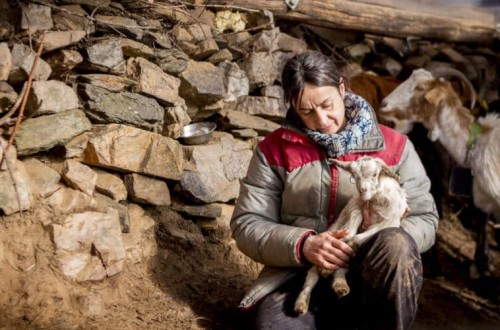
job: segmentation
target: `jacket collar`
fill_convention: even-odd
[[[312,144],[317,146],[317,144],[304,133],[300,129],[297,123],[298,120],[300,120],[293,109],[289,108],[285,119],[281,126],[287,130],[283,132],[282,137],[283,138],[289,141],[307,144]],[[351,152],[356,153],[380,151],[385,149],[385,142],[374,112],[372,109],[371,113],[372,119],[375,124],[362,143]]]

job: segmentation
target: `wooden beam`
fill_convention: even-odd
[[[495,31],[496,25],[494,12],[488,12],[483,9],[471,7],[458,9],[427,5],[424,11],[414,5],[407,8],[390,6],[379,0],[379,3],[358,1],[336,0],[301,0],[295,10],[291,11],[285,4],[283,0],[211,0],[209,4],[223,5],[253,9],[267,9],[274,13],[276,18],[297,21],[319,26],[350,30],[401,38],[412,37],[457,42],[482,43],[492,43],[495,37]],[[455,10],[459,15],[454,14]]]

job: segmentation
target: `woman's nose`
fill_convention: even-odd
[[[316,109],[317,119],[318,128],[321,128],[327,126],[328,121],[327,112],[321,109]]]

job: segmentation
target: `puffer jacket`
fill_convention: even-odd
[[[300,249],[302,241],[307,234],[325,231],[353,195],[358,193],[347,172],[329,164],[327,153],[306,135],[302,133],[288,121],[284,123],[283,127],[269,134],[258,146],[249,165],[247,175],[242,181],[239,197],[231,221],[231,230],[238,247],[242,252],[254,260],[265,265],[258,278],[240,304],[240,308],[247,309],[291,278],[299,267],[304,267],[304,262],[300,257]],[[414,238],[421,253],[433,246],[438,222],[438,216],[433,198],[430,193],[430,181],[412,144],[407,137],[385,126],[376,124],[360,146],[351,153],[337,159],[348,161],[367,155],[381,158],[396,172],[400,175],[400,183],[407,193],[410,211],[402,222],[402,227]]]

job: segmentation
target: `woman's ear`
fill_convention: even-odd
[[[345,84],[342,78],[341,81],[339,85],[339,91],[342,98],[344,98],[345,94]]]

